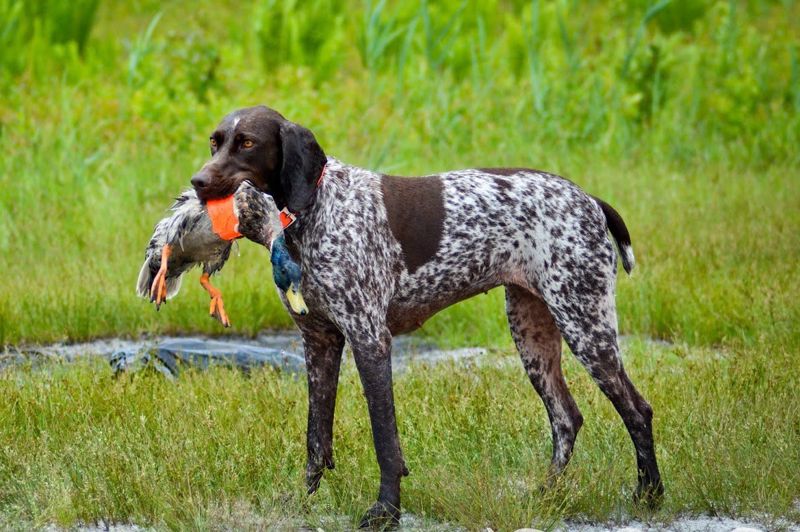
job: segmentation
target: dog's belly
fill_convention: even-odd
[[[387,325],[392,335],[404,334],[415,330],[422,326],[424,322],[438,312],[454,304],[494,288],[500,284],[497,280],[487,280],[483,282],[445,292],[416,293],[411,297],[407,294],[399,294],[390,301],[387,316]]]
[[[454,304],[496,287],[508,281],[506,273],[509,257],[503,253],[491,249],[489,245],[476,239],[471,241],[469,246],[454,246],[450,238],[446,238],[443,245],[431,261],[412,274],[405,271],[398,278],[394,294],[390,300],[387,316],[388,325],[392,334],[400,334],[409,332],[418,328],[429,318],[438,312]]]

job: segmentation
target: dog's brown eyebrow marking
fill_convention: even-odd
[[[441,179],[437,176],[431,176],[415,178],[408,178],[386,175],[381,175],[381,186],[383,199],[391,232],[400,244],[407,270],[411,275],[421,266],[434,257],[439,247],[443,231],[444,205]]]

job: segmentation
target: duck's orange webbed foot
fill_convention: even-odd
[[[168,260],[171,253],[171,247],[169,244],[165,244],[162,249],[160,266],[159,270],[154,278],[150,291],[150,296],[151,302],[155,302],[157,311],[162,304],[166,302],[167,294],[167,285],[166,281],[168,268]]]
[[[230,327],[230,322],[224,308],[221,292],[211,284],[209,279],[210,275],[207,273],[203,273],[200,279],[200,282],[204,289],[209,293],[211,300],[209,311],[209,315],[220,321],[224,327]]]

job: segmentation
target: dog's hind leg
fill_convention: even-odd
[[[552,433],[552,457],[548,479],[548,484],[565,468],[571,456],[575,439],[584,420],[568,388],[561,369],[561,335],[545,303],[538,297],[526,289],[509,284],[506,288],[506,309],[511,333],[529,378],[544,404],[550,421]]]
[[[655,455],[652,425],[653,410],[634,386],[624,369],[620,355],[617,334],[617,319],[615,301],[615,269],[589,265],[587,267],[574,269],[571,274],[564,276],[562,284],[543,286],[542,293],[559,329],[570,348],[614,406],[624,423],[635,446],[638,470],[638,484],[634,499],[652,506],[657,505],[664,490]]]

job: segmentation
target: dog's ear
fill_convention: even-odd
[[[306,208],[311,202],[318,180],[327,161],[325,154],[312,133],[307,129],[297,124],[287,121],[280,125],[280,133],[282,148],[282,166],[280,172],[280,181],[286,205],[291,212],[296,213]]]

